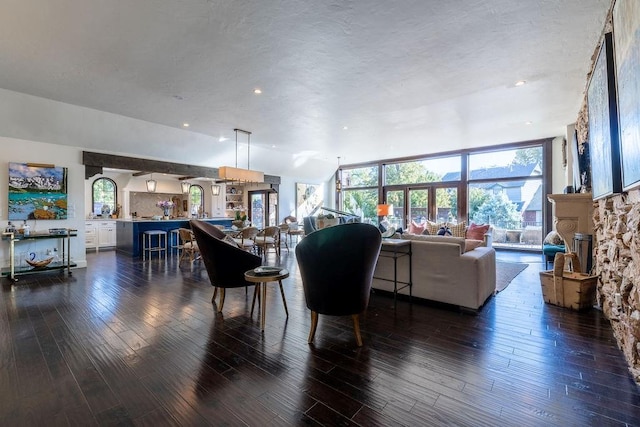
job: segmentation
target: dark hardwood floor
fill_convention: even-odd
[[[76,270],[71,277],[56,273],[22,277],[16,286],[3,279],[0,297],[0,426],[26,425],[216,425],[381,425],[432,426],[640,425],[640,388],[633,382],[609,324],[598,310],[578,313],[547,305],[542,302],[538,272],[544,266],[541,255],[500,254],[504,259],[535,261],[505,289],[491,300],[477,315],[439,306],[399,301],[396,312],[389,296],[373,295],[361,322],[364,346],[356,348],[350,318],[320,317],[315,346],[306,343],[310,319],[293,253],[284,253],[280,263],[290,269],[291,277],[283,281],[290,315],[287,321],[277,286],[268,286],[266,330],[261,334],[257,313],[250,317],[251,294],[242,289],[228,290],[223,315],[218,315],[211,303],[212,288],[200,263],[178,267],[176,258],[143,262],[110,252],[88,255],[89,268]]]

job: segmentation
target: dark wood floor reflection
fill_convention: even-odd
[[[0,295],[0,426],[27,425],[301,425],[435,425],[481,426],[486,425],[640,425],[640,389],[632,380],[606,320],[597,309],[581,314],[543,304],[537,270],[543,267],[541,256],[476,315],[445,308],[400,301],[394,313],[390,297],[373,294],[368,312],[360,319],[365,347],[355,347],[350,318],[321,317],[314,347],[305,343],[310,322],[293,253],[283,255],[281,263],[291,270],[291,277],[283,282],[291,316],[286,320],[277,286],[268,286],[266,331],[261,335],[257,313],[250,317],[251,294],[242,289],[228,290],[223,315],[217,315],[210,302],[212,289],[201,265],[178,267],[176,259],[141,262],[110,252],[88,255],[89,268],[74,271],[72,278],[59,274],[23,277],[16,286],[4,281]],[[269,264],[275,263],[275,255],[269,254]]]

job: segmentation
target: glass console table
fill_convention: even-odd
[[[28,236],[10,232],[2,232],[2,240],[8,241],[10,246],[10,263],[9,267],[0,269],[0,275],[8,277],[10,280],[17,281],[17,276],[27,274],[31,274],[46,271],[66,269],[68,274],[71,275],[71,268],[78,265],[71,262],[70,253],[70,238],[77,236],[77,230],[71,229],[62,229],[55,233],[33,233]],[[50,263],[43,267],[21,266],[16,266],[15,261],[15,246],[21,242],[41,240],[43,239],[57,239],[62,240],[62,247],[61,258]]]

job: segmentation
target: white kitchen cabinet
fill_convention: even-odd
[[[116,221],[100,221],[98,224],[98,247],[102,248],[105,247],[112,247],[116,246]]]
[[[116,221],[87,221],[85,224],[85,239],[86,249],[94,249],[99,250],[99,248],[114,247],[116,246]]]
[[[85,243],[86,249],[98,249],[98,236],[96,223],[91,221],[85,222]]]

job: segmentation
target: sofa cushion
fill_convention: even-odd
[[[487,224],[479,224],[471,223],[466,232],[466,238],[469,239],[480,240],[484,240],[484,236],[488,231],[491,225]]]
[[[465,252],[468,252],[473,250],[484,245],[484,240],[469,239],[465,239]]]
[[[419,241],[437,242],[444,243],[451,243],[456,244],[460,246],[460,254],[464,253],[466,248],[465,243],[465,239],[461,238],[448,236],[428,235],[421,235],[403,234],[402,238],[406,240]]]

